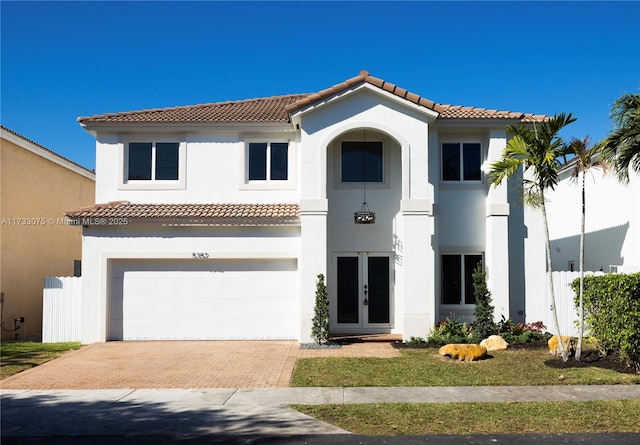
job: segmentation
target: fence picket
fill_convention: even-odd
[[[552,272],[558,319],[560,327],[561,335],[567,335],[575,337],[579,334],[577,324],[578,318],[578,314],[574,304],[574,299],[575,295],[570,286],[571,282],[580,276],[580,272],[562,271]],[[551,307],[550,292],[547,290],[547,307],[548,305],[547,329],[551,334],[556,334],[552,316]],[[599,272],[585,271],[585,276],[589,274],[598,275],[603,275],[603,272]]]

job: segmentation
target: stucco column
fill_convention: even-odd
[[[327,223],[328,203],[327,199],[303,199],[300,204],[301,232],[299,265],[300,287],[300,327],[299,342],[308,343],[313,341],[311,337],[312,320],[314,313],[316,282],[318,274],[323,274],[327,279]]]
[[[486,203],[486,236],[485,259],[487,274],[487,285],[492,294],[493,304],[495,308],[494,317],[497,322],[503,314],[507,319],[510,313],[509,302],[509,233],[508,226],[510,210],[508,199],[508,191],[507,184],[503,183],[497,187],[492,186],[488,189]],[[490,130],[490,138],[488,150],[488,163],[494,162],[499,159],[506,144],[506,130]]]
[[[400,252],[396,253],[397,269],[401,274],[395,278],[402,281],[404,298],[403,305],[402,332],[404,340],[415,336],[425,338],[435,321],[435,279],[434,252],[430,245],[432,236],[434,234],[433,205],[432,201],[428,199],[411,199],[402,201],[401,206],[402,224]]]

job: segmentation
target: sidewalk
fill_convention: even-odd
[[[152,389],[68,390],[2,390],[2,436],[6,437],[155,435],[160,436],[202,436],[206,435],[283,436],[335,434],[348,434],[348,432],[309,417],[287,407],[290,404],[343,404],[400,402],[423,403],[448,402],[569,401],[640,399],[640,385],[590,385],[586,386],[485,387],[417,387],[313,388]]]

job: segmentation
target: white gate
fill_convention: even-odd
[[[81,294],[82,286],[82,281],[81,277],[46,277],[44,281],[43,300],[43,326],[42,343],[49,343],[76,341],[80,341]]]

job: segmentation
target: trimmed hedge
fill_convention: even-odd
[[[605,352],[619,352],[622,359],[637,370],[640,370],[640,273],[633,274],[610,274],[599,276],[587,275],[584,280],[584,296],[585,322],[589,328],[590,332],[599,342]],[[577,308],[579,296],[579,279],[576,279],[570,284],[575,293],[575,303]]]

